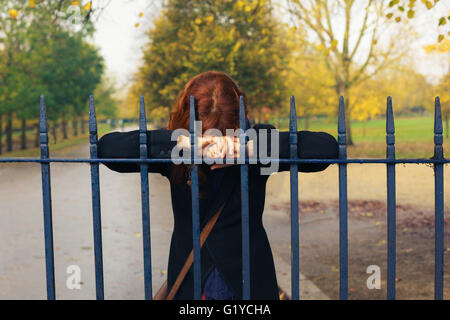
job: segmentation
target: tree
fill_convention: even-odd
[[[450,40],[448,38],[437,44],[432,44],[424,47],[426,53],[435,57],[439,58],[442,69],[448,72],[442,77],[438,83],[435,88],[435,94],[440,97],[442,108],[442,115],[444,119],[445,123],[446,131],[446,137],[449,138],[449,128],[450,106]]]
[[[352,89],[400,59],[406,51],[401,39],[391,37],[387,39],[383,38],[383,34],[388,25],[385,15],[387,5],[385,0],[376,0],[359,1],[351,0],[334,1],[326,0],[288,0],[288,9],[299,25],[308,31],[309,41],[321,51],[326,66],[333,76],[334,80],[334,88],[337,95],[345,97],[345,106],[347,133],[347,143],[352,146],[353,142],[350,125],[352,102]],[[342,27],[343,31],[338,33],[337,23]]]
[[[310,117],[316,115],[334,115],[336,100],[334,96],[333,86],[334,82],[332,73],[328,70],[320,57],[320,53],[316,48],[305,43],[305,39],[306,35],[300,30],[294,27],[289,30],[288,37],[288,43],[292,52],[290,61],[287,70],[282,73],[286,80],[287,87],[290,95],[294,95],[296,99],[297,112],[297,116],[305,118],[304,129],[308,129]],[[282,108],[283,114],[289,114],[289,104],[285,103]]]
[[[80,106],[87,103],[79,101],[81,95],[88,96],[87,90],[92,92],[99,81],[101,74],[92,76],[89,72],[93,73],[102,72],[101,60],[96,50],[86,43],[85,39],[91,35],[94,31],[91,19],[103,8],[99,5],[95,11],[90,2],[63,0],[54,1],[44,0],[37,1],[19,0],[9,0],[0,3],[0,66],[0,152],[1,154],[2,122],[2,115],[7,114],[6,134],[7,138],[7,150],[12,151],[12,120],[14,114],[22,120],[22,148],[26,147],[25,131],[27,119],[35,119],[38,115],[38,98],[40,93],[48,93],[50,101],[52,99],[48,85],[50,69],[57,74],[61,74],[61,70],[70,69],[70,73],[66,73],[66,78],[60,78],[60,85],[53,86],[51,94],[58,95],[65,90],[59,90],[73,80],[78,83],[70,88],[73,94],[69,103],[61,107],[74,109],[58,113],[51,106],[50,119],[56,122],[58,115],[71,116],[80,112]],[[66,51],[67,57],[64,62],[56,66],[57,61],[52,61],[62,50],[62,34],[65,34],[65,45],[77,43],[81,51],[75,52],[76,56],[71,57],[72,52]],[[74,13],[78,14],[81,20],[79,24],[73,24]],[[77,63],[78,68],[69,67]],[[80,64],[87,68],[79,68]],[[47,71],[47,79],[43,77]]]
[[[279,36],[281,30],[273,15],[273,9],[270,0],[239,1],[235,0],[211,0],[207,1],[195,0],[169,0],[164,2],[162,14],[155,22],[155,27],[148,32],[149,41],[144,51],[143,64],[136,76],[136,80],[130,92],[134,96],[134,100],[129,99],[130,103],[135,107],[140,93],[145,93],[146,104],[152,108],[169,107],[174,103],[179,92],[190,78],[199,73],[209,70],[217,70],[225,72],[235,79],[247,94],[250,107],[256,110],[263,106],[273,107],[278,105],[285,88],[281,74],[287,57],[286,47]]]
[[[94,95],[96,106],[96,111],[98,115],[103,116],[109,119],[113,119],[116,118],[119,110],[117,101],[114,97],[116,90],[114,82],[111,78],[104,76],[99,86],[95,89]]]

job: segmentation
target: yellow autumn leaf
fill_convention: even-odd
[[[29,6],[30,8],[34,8],[36,5],[34,0],[30,0],[29,2]]]
[[[252,10],[251,6],[247,5],[245,8],[245,12],[250,12]]]
[[[91,10],[92,4],[92,2],[90,1],[84,5],[83,9],[87,11]]]
[[[206,17],[205,20],[206,22],[211,23],[214,21],[214,16],[211,15],[211,16]]]
[[[80,5],[79,4],[79,1],[71,1],[71,5],[76,6]]]
[[[140,23],[136,23],[135,26],[135,28],[138,28],[140,25]]]
[[[200,18],[196,18],[195,21],[196,24],[201,24],[202,23],[202,19]]]
[[[140,16],[142,18],[144,14],[142,13],[144,12],[140,12],[139,14],[139,18]]]
[[[8,12],[9,16],[13,19],[16,19],[18,15],[18,10],[14,9],[12,9],[8,10]]]

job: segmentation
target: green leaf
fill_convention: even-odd
[[[446,23],[446,18],[445,17],[441,17],[439,20],[438,26],[445,25]]]
[[[404,12],[404,10],[405,10],[403,6],[400,6],[398,7],[399,11]]]
[[[407,15],[408,18],[410,19],[414,17],[415,13],[415,11],[413,10],[408,10]]]
[[[441,33],[438,37],[438,42],[442,42],[444,39],[444,35],[442,34]]]

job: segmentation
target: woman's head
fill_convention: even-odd
[[[171,114],[169,123],[167,129],[171,130],[182,129],[189,129],[190,109],[190,97],[194,96],[195,102],[196,120],[202,122],[202,133],[210,129],[218,129],[225,135],[227,129],[237,129],[239,126],[239,104],[240,96],[244,96],[245,112],[246,116],[248,112],[246,95],[240,89],[230,76],[222,72],[213,71],[209,71],[200,74],[191,79],[185,86],[178,98]],[[186,181],[190,186],[190,168],[186,165],[178,165],[172,173],[172,181],[179,182]],[[204,168],[200,167],[199,174],[201,184],[206,177]]]
[[[200,74],[191,79],[185,86],[179,96],[171,114],[168,129],[173,130],[181,128],[189,129],[190,101],[190,96],[194,96],[195,100],[196,120],[202,122],[202,127],[203,131],[214,128],[220,130],[224,135],[226,129],[237,129],[239,126],[239,97],[243,95],[245,103],[245,110],[246,116],[248,111],[246,96],[240,89],[230,76],[222,72],[213,71],[209,71]]]

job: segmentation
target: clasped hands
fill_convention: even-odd
[[[240,142],[239,137],[233,136],[208,136],[204,136],[198,137],[197,143],[198,147],[202,149],[202,155],[204,158],[217,159],[223,159],[227,158],[231,159],[235,158],[239,158],[241,145]],[[182,135],[177,138],[177,147],[190,150],[191,144],[190,137]],[[249,157],[251,157],[253,153],[253,141],[250,140],[246,146]],[[213,169],[221,167],[228,165],[213,165],[212,168]]]

